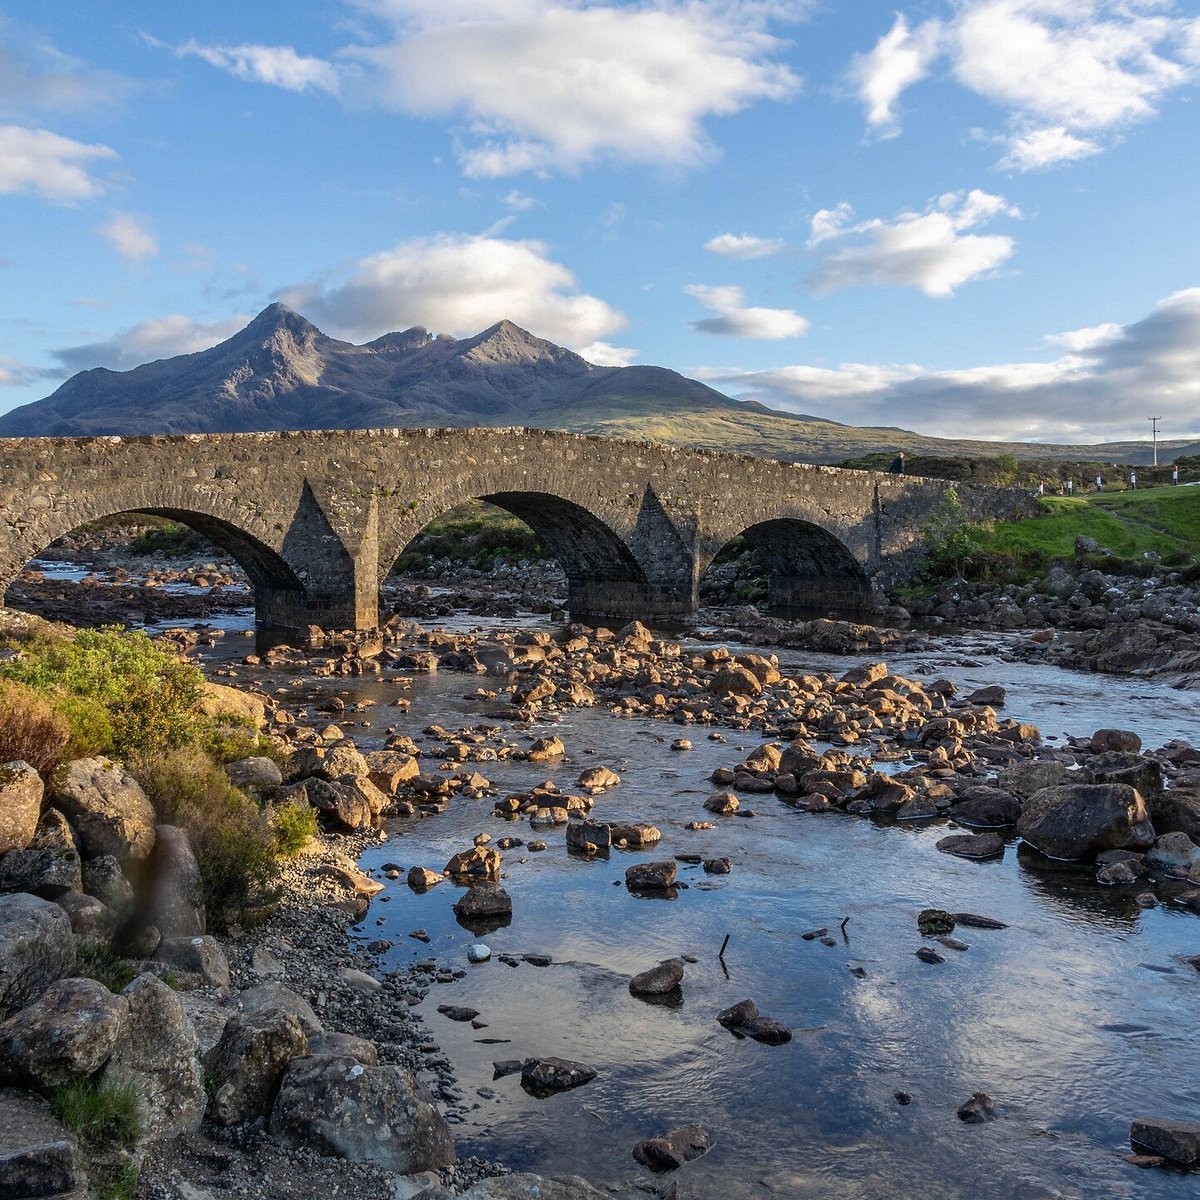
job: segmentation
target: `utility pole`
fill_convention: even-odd
[[[1147,418],[1152,424],[1153,464],[1156,468],[1158,464],[1157,451],[1157,424],[1162,419],[1161,415]]]

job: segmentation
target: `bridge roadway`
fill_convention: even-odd
[[[758,548],[767,564],[771,605],[852,614],[871,610],[885,591],[910,579],[920,556],[923,532],[955,491],[963,520],[989,520],[1033,511],[1032,494],[914,477],[835,468],[550,431],[509,428],[321,431],[124,437],[0,439],[0,592],[7,589],[26,563],[58,538],[90,522],[116,514],[153,514],[187,524],[220,546],[242,565],[253,584],[260,644],[305,641],[310,628],[364,635],[378,626],[380,585],[405,547],[427,524],[463,501],[479,498],[507,510],[529,525],[567,574],[571,617],[586,622],[685,621],[697,608],[700,576],[725,544],[741,534]]]

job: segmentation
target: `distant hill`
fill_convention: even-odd
[[[600,367],[505,320],[471,338],[457,339],[417,327],[357,345],[327,336],[306,319],[280,304],[272,304],[232,337],[208,350],[149,363],[121,373],[100,367],[75,374],[49,396],[0,416],[0,436],[77,436],[340,428],[527,425],[750,453],[798,461],[829,462],[888,449],[943,456],[1012,453],[1025,457],[1143,462],[1149,459],[1148,445],[1139,442],[1083,447],[937,439],[898,429],[857,427],[773,410],[755,402],[741,402],[668,369],[652,366]],[[1200,443],[1160,443],[1160,457],[1200,452]]]

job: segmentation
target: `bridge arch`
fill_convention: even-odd
[[[203,494],[190,489],[184,494],[166,488],[161,495],[99,491],[80,497],[77,502],[41,511],[39,518],[26,524],[7,541],[0,564],[0,597],[4,596],[24,567],[61,537],[103,518],[149,516],[164,518],[189,527],[226,552],[242,567],[251,582],[259,637],[290,633],[303,624],[299,617],[304,609],[304,583],[278,550],[269,544],[270,529],[227,502],[208,505]]]
[[[767,573],[768,605],[777,610],[836,611],[840,613],[862,612],[874,607],[874,592],[867,572],[845,543],[828,529],[813,522],[794,517],[777,517],[751,524],[737,535],[757,551]],[[730,538],[703,562],[700,578],[725,546],[735,539]]]

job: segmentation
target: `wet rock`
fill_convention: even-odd
[[[720,669],[709,682],[709,691],[716,696],[737,696],[756,697],[760,695],[763,689],[763,685],[755,674],[746,667],[735,664],[730,664]]]
[[[656,1173],[672,1171],[704,1155],[716,1143],[713,1134],[697,1123],[637,1143],[632,1151],[634,1159]]]
[[[790,1029],[778,1021],[760,1014],[753,1000],[746,999],[720,1012],[717,1017],[718,1022],[737,1036],[750,1038],[768,1045],[780,1045],[792,1041],[792,1033]]]
[[[559,1176],[551,1177],[532,1174],[520,1173],[506,1176],[497,1176],[478,1182],[461,1195],[459,1200],[607,1200],[606,1194],[593,1187],[579,1176]]]
[[[943,910],[927,909],[918,913],[917,924],[919,932],[924,936],[933,936],[952,933],[956,924],[956,916]]]
[[[740,802],[737,796],[730,792],[714,793],[707,799],[704,806],[706,810],[719,815],[728,815],[736,812],[740,806]]]
[[[1038,792],[1027,802],[1018,824],[1018,831],[1027,842],[1050,857],[1065,859],[1085,859],[1105,849],[1146,847],[1153,843],[1154,831],[1140,793],[1125,784],[1058,785]]]
[[[1145,855],[1146,866],[1154,869],[1164,869],[1189,870],[1200,861],[1200,849],[1187,834],[1179,832],[1165,834],[1158,838]]]
[[[292,1059],[285,1070],[269,1123],[272,1135],[286,1145],[352,1161],[371,1163],[401,1175],[453,1166],[455,1155],[450,1131],[428,1091],[405,1069],[396,1065],[364,1066],[348,1055],[312,1056]]]
[[[18,760],[0,765],[0,852],[26,849],[33,841],[37,832],[44,794],[44,784],[36,770],[23,761]]]
[[[613,843],[633,848],[644,848],[658,843],[662,836],[661,831],[655,826],[644,823],[616,825],[611,826],[611,835]]]
[[[51,788],[53,802],[66,815],[74,830],[82,853],[87,858],[109,854],[122,862],[147,859],[155,842],[155,816],[153,808],[138,783],[128,771],[102,756],[71,761],[58,768],[54,775]]]
[[[467,954],[468,961],[475,964],[479,964],[487,961],[491,958],[492,954],[490,947],[483,943],[477,943],[468,947]]]
[[[980,1124],[995,1120],[1000,1114],[992,1099],[986,1092],[977,1091],[957,1109],[958,1120],[968,1124]]]
[[[663,961],[658,965],[636,975],[629,981],[629,992],[634,995],[663,995],[675,989],[681,984],[684,977],[684,964],[681,959],[676,958]]]
[[[39,996],[0,1025],[0,1082],[35,1087],[42,1090],[93,1074],[108,1060],[123,1032],[128,1016],[128,1001],[114,995],[98,981],[87,979],[63,979],[50,984]]]
[[[1141,739],[1135,732],[1110,728],[1103,728],[1094,732],[1089,743],[1090,749],[1095,753],[1102,753],[1113,751],[1136,754],[1141,751],[1142,743]]]
[[[945,962],[944,957],[931,947],[926,946],[922,946],[915,951],[916,957],[923,962],[933,965],[939,965]]]
[[[727,857],[717,857],[719,858],[708,859],[703,861],[703,869],[707,874],[718,875],[723,875],[730,874],[732,869],[732,861]]]
[[[1045,788],[1060,784],[1069,772],[1063,762],[1034,760],[1015,764],[1001,771],[997,778],[997,787],[1021,798],[1028,798]]]
[[[276,1008],[236,1014],[229,1019],[218,1042],[205,1058],[206,1071],[214,1086],[211,1108],[213,1118],[221,1125],[235,1125],[270,1114],[283,1072],[290,1060],[309,1054],[309,1041],[299,1021],[294,1015]]]
[[[574,821],[567,825],[565,833],[565,843],[570,848],[586,854],[609,848],[613,840],[611,827],[607,824],[588,821]]]
[[[562,757],[566,754],[565,744],[556,736],[539,739],[532,744],[526,753],[527,760],[531,762],[543,762]]]
[[[525,1090],[536,1096],[542,1096],[582,1086],[594,1079],[598,1073],[595,1068],[581,1063],[556,1057],[537,1058],[531,1056],[523,1061],[521,1071],[522,1085]]]
[[[666,890],[674,885],[676,877],[676,865],[674,861],[661,861],[659,862],[637,864],[628,868],[625,874],[626,886],[631,890],[641,890],[645,891]]]
[[[476,846],[469,850],[455,854],[446,865],[445,872],[453,877],[479,879],[495,882],[499,880],[502,857],[497,850],[484,846]]]
[[[471,920],[512,916],[512,901],[510,895],[501,887],[497,885],[480,884],[468,888],[453,906],[456,916],[462,919]]]
[[[1104,865],[1097,873],[1097,882],[1105,886],[1122,886],[1136,884],[1145,873],[1140,864],[1130,860],[1120,860]]]
[[[1020,800],[1014,795],[999,788],[978,786],[969,788],[963,792],[959,802],[949,808],[948,815],[957,823],[971,827],[988,828],[998,828],[1017,824],[1022,808]]]
[[[142,922],[156,927],[164,938],[178,938],[202,935],[206,932],[206,916],[203,899],[203,885],[198,863],[185,830],[170,824],[155,827],[155,842],[147,863],[148,892],[146,901],[140,915]]]
[[[202,1070],[197,1055],[197,1034],[178,994],[168,985],[147,972],[130,983],[120,995],[129,1007],[125,1030],[105,1068],[103,1078],[132,1083],[143,1098],[146,1127],[149,1137],[167,1137],[196,1130],[201,1122],[207,1101]]]
[[[1131,1124],[1131,1142],[1135,1149],[1162,1157],[1179,1166],[1192,1167],[1200,1165],[1200,1124],[1153,1117],[1144,1117],[1133,1120]]]
[[[462,1023],[469,1022],[479,1016],[479,1011],[469,1007],[447,1004],[437,1006],[437,1011],[451,1020]]]
[[[977,861],[1001,857],[1004,852],[1004,842],[998,834],[988,832],[980,834],[949,835],[940,839],[934,845],[938,851],[958,857]]]
[[[442,881],[444,876],[430,869],[414,865],[407,874],[407,886],[414,891],[422,893],[427,891]]]
[[[998,685],[988,685],[975,690],[966,697],[968,703],[974,705],[985,705],[995,707],[1001,707],[1005,705],[1006,694],[1005,687]]]
[[[609,789],[618,785],[621,781],[618,774],[605,766],[597,766],[584,771],[579,777],[578,782],[580,787],[590,794],[595,794]]]
[[[961,912],[953,914],[956,924],[966,927],[989,930],[1001,930],[1009,928],[1006,924],[996,919],[981,915],[968,912]]]

